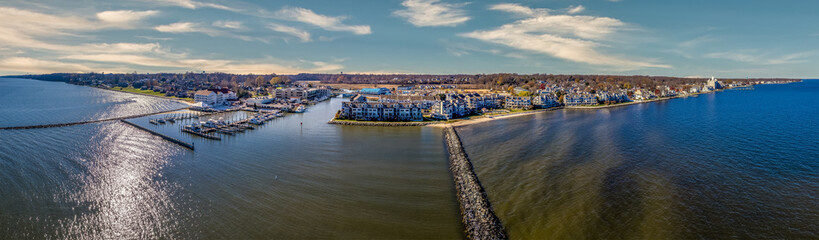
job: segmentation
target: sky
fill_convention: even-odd
[[[93,0],[57,1],[3,0],[0,4],[0,75],[63,72],[224,72],[241,74],[345,73],[427,73],[434,74],[525,73],[647,75],[690,77],[774,77],[819,78],[819,13],[819,1],[773,1],[733,0],[714,1],[598,0],[573,1],[565,0],[469,1],[458,0],[254,1],[192,0],[131,0],[115,1]]]

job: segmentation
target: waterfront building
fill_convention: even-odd
[[[496,94],[487,94],[481,95],[477,93],[464,93],[462,94],[447,94],[445,100],[435,102],[429,110],[431,117],[437,119],[449,119],[462,117],[480,113],[484,109],[492,109],[501,108],[503,105],[503,98]]]
[[[535,108],[547,108],[560,106],[561,104],[558,97],[554,93],[550,92],[540,91],[539,95],[534,96],[532,102]]]
[[[596,96],[598,100],[603,102],[606,103],[618,103],[627,102],[631,101],[626,93],[621,91],[622,92],[615,92],[599,91],[601,92],[597,92]]]
[[[391,93],[391,92],[389,89],[385,88],[364,88],[360,90],[359,93],[363,94],[374,95],[387,95]]]
[[[507,96],[505,99],[504,107],[510,109],[521,109],[528,110],[533,109],[534,105],[533,106],[532,98],[527,96]]]
[[[724,87],[722,85],[716,78],[712,77],[707,81],[707,82],[705,85],[707,88],[712,90],[721,89]]]
[[[420,101],[406,102],[357,102],[343,102],[338,117],[341,119],[347,119],[373,121],[422,121],[423,117],[422,113],[424,108],[429,108],[430,103]]]
[[[328,96],[332,93],[329,89],[323,88],[285,88],[283,89],[276,89],[273,93],[274,97],[277,98],[287,99],[290,98],[301,98],[309,100],[313,100]]]
[[[593,105],[597,105],[598,103],[597,99],[594,95],[587,93],[569,93],[571,94],[566,94],[564,97],[564,104],[567,106]]]
[[[637,89],[639,90],[635,90],[633,94],[633,99],[638,100],[647,100],[651,99],[656,98],[656,95],[652,92],[646,89]]]
[[[272,102],[273,100],[273,98],[267,97],[254,97],[256,98],[251,98],[244,101],[248,104],[258,105],[267,104],[268,104]]]
[[[194,102],[200,102],[211,106],[222,105],[226,105],[228,101],[238,100],[236,94],[228,89],[209,89],[207,90],[200,90],[195,92],[194,97]]]

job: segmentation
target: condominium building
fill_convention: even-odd
[[[560,106],[561,104],[558,97],[554,93],[548,92],[542,92],[536,96],[533,97],[532,104],[537,108],[547,108]]]
[[[284,88],[282,89],[276,89],[273,93],[274,97],[277,98],[287,99],[292,98],[301,98],[309,100],[313,100],[328,96],[332,93],[329,89],[321,88]]]
[[[521,109],[528,110],[533,109],[534,105],[533,104],[532,98],[527,96],[507,96],[505,99],[504,107],[510,109]]]
[[[588,93],[569,93],[571,94],[566,94],[564,97],[564,104],[567,106],[592,105],[594,105],[598,104],[597,98],[593,95]]]
[[[422,121],[423,117],[422,113],[424,109],[428,108],[431,103],[421,102],[343,102],[342,107],[339,113],[339,118],[344,119],[348,119],[374,121]]]

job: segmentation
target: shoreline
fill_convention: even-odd
[[[500,119],[510,118],[514,117],[531,115],[539,113],[562,109],[565,107],[552,107],[552,108],[532,110],[521,112],[508,113],[495,115],[485,116],[478,116],[468,119],[462,119],[449,123],[439,123],[427,125],[428,127],[432,127],[443,128],[450,126],[455,127],[468,125],[480,123]]]
[[[397,122],[375,121],[367,121],[339,120],[333,119],[328,122],[330,124],[353,126],[379,126],[388,127],[411,126],[417,126],[443,128],[450,126],[456,127],[469,125],[501,119],[530,115],[545,112],[563,109],[582,110],[590,110],[621,107],[640,104],[657,102],[680,98],[695,97],[702,94],[716,93],[720,91],[713,91],[704,93],[690,94],[682,96],[667,97],[649,100],[631,102],[607,105],[587,106],[564,106],[518,112],[505,113],[494,115],[483,115],[473,116],[462,119],[455,119],[447,121],[412,122]]]
[[[433,127],[444,128],[448,126],[458,127],[486,122],[498,119],[502,119],[530,115],[538,113],[562,109],[583,110],[591,110],[620,107],[648,103],[658,102],[680,98],[695,97],[702,94],[716,93],[720,91],[713,91],[704,93],[690,94],[682,96],[667,97],[643,101],[637,101],[610,105],[588,106],[565,106],[521,112],[496,115],[492,116],[473,119],[465,119],[450,123],[442,123],[426,125],[429,127]]]
[[[79,86],[88,87],[116,92],[133,94],[137,95],[144,96],[159,98],[174,101],[185,104],[189,106],[193,106],[194,104],[193,102],[189,102],[189,101],[173,97],[161,96],[147,94],[132,92],[120,90],[116,90],[112,88],[106,88],[89,86],[81,85],[76,85]]]
[[[24,79],[40,81],[51,82],[59,82],[63,83],[77,86],[93,88],[97,89],[106,90],[123,93],[127,93],[144,96],[153,97],[174,101],[185,104],[189,106],[193,106],[194,104],[193,102],[189,102],[189,101],[173,97],[161,96],[132,92],[124,91],[120,90],[116,90],[112,88],[107,88],[91,86],[74,84],[68,82],[58,81],[51,81],[29,78],[21,78],[19,79]]]

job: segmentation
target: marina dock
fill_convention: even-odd
[[[456,192],[456,197],[459,203],[461,213],[466,235],[470,239],[508,239],[502,224],[493,211],[487,195],[478,178],[468,157],[465,152],[455,129],[451,126],[447,126],[444,130],[444,140],[449,153],[450,170],[453,178]]]
[[[192,150],[194,150],[194,145],[191,143],[184,142],[175,138],[170,137],[168,136],[151,130],[134,123],[132,123],[123,119],[119,121],[121,121],[122,122],[140,129],[169,141]]]
[[[221,119],[217,120],[211,119],[206,122],[202,122],[199,124],[184,125],[180,131],[187,133],[214,140],[221,140],[221,137],[212,133],[217,133],[221,135],[233,135],[247,130],[251,130],[257,128],[253,125],[261,125],[265,122],[278,117],[283,116],[279,110],[274,112],[262,113],[257,114],[252,117],[240,120],[230,122],[226,122]]]

